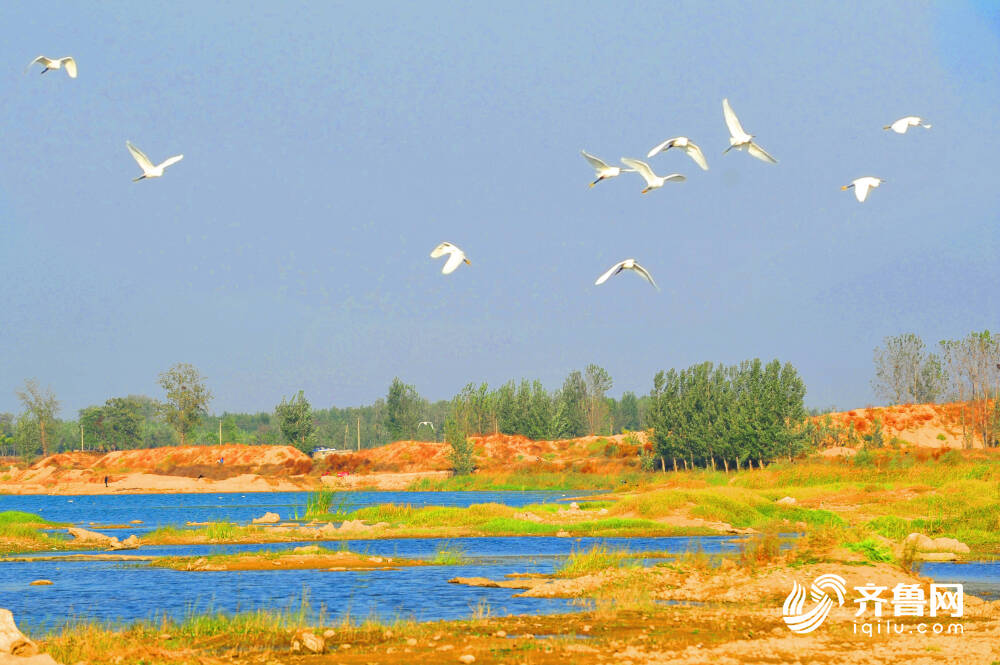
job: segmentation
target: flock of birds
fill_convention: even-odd
[[[628,168],[613,166],[582,149],[582,155],[594,169],[596,179],[590,183],[590,187],[625,173],[638,173],[644,180],[647,186],[640,192],[644,194],[662,187],[669,182],[683,182],[687,177],[678,172],[659,177],[648,163],[634,158],[622,157],[620,161]],[[726,98],[722,102],[724,119],[730,135],[729,146],[722,154],[728,153],[731,149],[745,150],[753,157],[770,164],[777,164],[777,160],[753,140],[755,136],[746,131]],[[681,150],[703,170],[708,170],[709,166],[701,148],[685,135],[666,139],[654,147],[646,154],[647,160],[674,147]],[[611,277],[627,270],[633,271],[655,288],[660,290],[649,271],[631,257],[617,263],[596,279],[595,285],[601,285]],[[442,274],[450,274],[463,262],[470,263],[461,249],[449,242],[443,242],[431,252],[431,258],[438,258],[446,254],[450,255],[442,270]],[[842,190],[853,189],[858,202],[865,201],[871,189],[877,187],[886,180],[873,176],[863,176],[843,186]],[[906,116],[882,128],[900,134],[905,134],[909,128],[920,126],[929,130],[932,126],[919,116]]]
[[[610,165],[601,159],[582,150],[581,154],[594,169],[596,178],[589,187],[625,173],[638,173],[646,183],[642,195],[660,188],[669,182],[683,182],[687,177],[678,172],[659,177],[648,163],[634,158],[624,157],[620,160],[627,168]],[[755,135],[747,133],[726,98],[722,102],[724,120],[730,135],[729,144],[723,154],[735,148],[769,164],[777,164],[777,160],[754,141]],[[703,170],[708,170],[709,166],[701,148],[685,135],[666,139],[654,147],[646,154],[647,160],[674,147],[682,151]],[[162,177],[166,168],[183,159],[183,155],[173,156],[156,165],[138,148],[127,140],[126,147],[144,173],[132,181]],[[441,272],[446,275],[453,272],[463,263],[472,265],[463,250],[449,242],[442,242],[431,251],[430,257],[435,259],[448,255]],[[614,264],[594,282],[599,286],[611,277],[627,270],[633,271],[659,291],[651,274],[632,257]],[[64,69],[70,78],[77,78],[77,63],[73,57],[53,58],[39,56],[29,63],[27,70],[37,63],[43,66],[41,73]],[[886,181],[882,178],[864,175],[843,186],[842,190],[853,189],[858,202],[864,202],[872,189]],[[882,128],[903,135],[912,127],[930,129],[931,125],[919,116],[905,116]]]

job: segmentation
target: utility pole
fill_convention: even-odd
[[[357,448],[360,453],[361,447],[360,424],[360,416],[358,416],[357,423]]]

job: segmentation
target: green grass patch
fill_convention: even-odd
[[[890,562],[894,559],[889,549],[872,538],[868,538],[857,542],[846,542],[842,544],[847,548],[852,551],[862,554],[866,559],[874,563],[886,562]]]
[[[626,550],[610,548],[603,544],[594,546],[586,550],[573,551],[562,565],[555,571],[556,575],[563,577],[575,577],[583,575],[621,567],[628,565],[639,565],[632,554]]]
[[[30,524],[38,526],[57,526],[58,524],[47,520],[36,514],[20,511],[4,511],[0,513],[0,527],[15,524],[19,525],[24,524]]]
[[[49,550],[61,550],[70,548],[69,541],[62,535],[55,535],[44,532],[43,528],[59,526],[58,523],[50,522],[35,514],[19,511],[5,511],[0,513],[0,554],[8,554]]]
[[[646,487],[662,479],[654,475],[636,471],[606,474],[570,471],[562,472],[517,472],[505,473],[483,472],[440,479],[422,478],[408,487],[409,490],[432,491],[490,490],[499,491],[560,490],[566,491],[618,489],[624,487]]]
[[[450,542],[444,542],[437,546],[434,557],[429,562],[434,565],[461,565],[466,563],[465,549],[461,546]]]

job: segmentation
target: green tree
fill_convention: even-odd
[[[625,430],[636,431],[640,429],[641,425],[639,406],[639,402],[634,392],[626,391],[618,402],[616,410],[615,426],[616,432],[621,432]]]
[[[674,466],[679,458],[694,464],[715,465],[720,461],[728,470],[730,461],[738,467],[749,460],[760,462],[782,455],[793,455],[808,444],[810,432],[805,424],[804,394],[806,388],[790,363],[783,366],[776,360],[764,365],[756,358],[731,367],[717,366],[712,363],[702,363],[680,371],[657,372],[645,412],[645,425],[653,429],[653,441],[656,454]]]
[[[590,364],[586,369],[586,408],[588,431],[590,435],[607,433],[608,410],[606,400],[606,393],[614,386],[610,375],[605,369],[594,364]]]
[[[41,389],[36,379],[26,379],[23,389],[15,392],[26,410],[34,419],[38,425],[39,439],[43,456],[48,456],[48,433],[54,424],[60,405],[53,392],[49,388]]]
[[[193,365],[186,363],[179,363],[159,375],[159,383],[166,393],[166,401],[161,404],[161,413],[164,419],[178,434],[181,445],[187,445],[188,434],[198,425],[200,418],[207,414],[207,406],[213,397],[199,371]]]
[[[474,470],[475,466],[473,445],[469,440],[465,431],[453,416],[449,416],[445,421],[444,428],[445,441],[452,447],[449,456],[455,475],[470,475]]]
[[[23,460],[28,461],[35,456],[41,447],[41,439],[39,423],[37,419],[29,412],[24,412],[18,416],[14,426],[14,442],[17,453]]]
[[[132,398],[109,398],[101,410],[101,431],[108,446],[113,450],[121,450],[135,448],[142,444],[142,418],[139,405]]]
[[[245,443],[246,439],[246,434],[239,426],[235,415],[231,414],[224,414],[221,423],[222,440],[226,443]]]
[[[282,399],[281,403],[275,407],[275,414],[279,421],[281,431],[287,441],[301,450],[305,451],[309,449],[315,429],[315,423],[311,406],[304,396],[304,391],[300,390],[291,400]]]
[[[497,431],[506,434],[514,434],[518,432],[518,419],[516,399],[516,393],[513,380],[501,386],[492,393],[492,400],[496,415]]]
[[[0,456],[11,456],[16,455],[16,449],[14,445],[14,416],[10,413],[4,412],[0,414]]]
[[[421,399],[415,388],[411,385],[404,384],[397,376],[391,383],[385,402],[385,425],[390,441],[395,441],[413,438],[421,415],[420,411]]]
[[[84,436],[84,440],[83,444],[84,448],[92,450],[107,450],[104,437],[102,420],[104,414],[103,407],[97,406],[90,406],[79,410],[79,417],[78,421],[83,430]]]
[[[553,436],[557,438],[572,438],[584,436],[587,432],[587,385],[580,371],[573,371],[567,377],[556,398],[556,405],[553,426]]]

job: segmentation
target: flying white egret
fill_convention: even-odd
[[[133,178],[133,182],[146,178],[152,178],[162,176],[165,169],[169,166],[183,159],[183,155],[177,155],[169,158],[158,165],[154,166],[146,155],[129,141],[126,141],[127,148],[135,160],[144,172],[142,176]]]
[[[43,56],[38,56],[27,66],[26,71],[33,65],[40,62],[44,67],[41,73],[43,74],[50,70],[56,70],[65,67],[67,73],[70,78],[77,78],[77,66],[74,58],[69,56],[57,59],[53,59]]]
[[[607,281],[611,276],[616,275],[624,270],[631,270],[635,272],[651,284],[654,288],[659,289],[651,275],[645,268],[638,264],[634,258],[630,258],[615,264],[595,281],[595,285],[600,285]]]
[[[880,178],[869,176],[854,179],[849,185],[842,186],[842,190],[853,188],[856,197],[859,202],[864,202],[866,199],[870,190],[879,186],[884,180]]]
[[[921,126],[929,130],[933,126],[922,118],[917,116],[906,116],[895,121],[889,125],[883,127],[884,130],[891,130],[899,134],[905,134],[910,127]]]
[[[642,190],[642,194],[661,187],[668,181],[678,182],[682,182],[687,179],[684,175],[677,173],[670,174],[662,177],[658,176],[654,173],[649,165],[644,162],[631,158],[622,157],[621,162],[631,167],[643,177],[647,184],[646,188]]]
[[[451,274],[463,262],[470,265],[472,264],[466,257],[465,253],[456,246],[448,242],[441,242],[430,254],[430,258],[438,258],[446,254],[450,254],[442,269],[442,274]]]
[[[745,148],[749,154],[763,161],[776,164],[777,160],[775,159],[762,148],[752,140],[754,136],[747,133],[743,128],[739,120],[729,104],[727,99],[723,99],[723,109],[726,124],[730,133],[730,146],[723,152],[725,153],[734,148],[741,150]]]
[[[657,145],[648,152],[647,158],[651,158],[657,154],[673,148],[680,148],[704,170],[709,170],[707,162],[700,148],[687,137],[676,137],[667,140]]]
[[[588,185],[592,187],[603,180],[615,177],[624,172],[632,172],[628,169],[623,169],[617,166],[611,166],[602,160],[590,154],[585,151],[581,150],[583,157],[588,161],[595,171],[596,180]]]
[[[418,427],[421,426],[425,425],[430,427],[433,432],[435,429],[434,424],[430,421],[422,421],[418,423]]]

